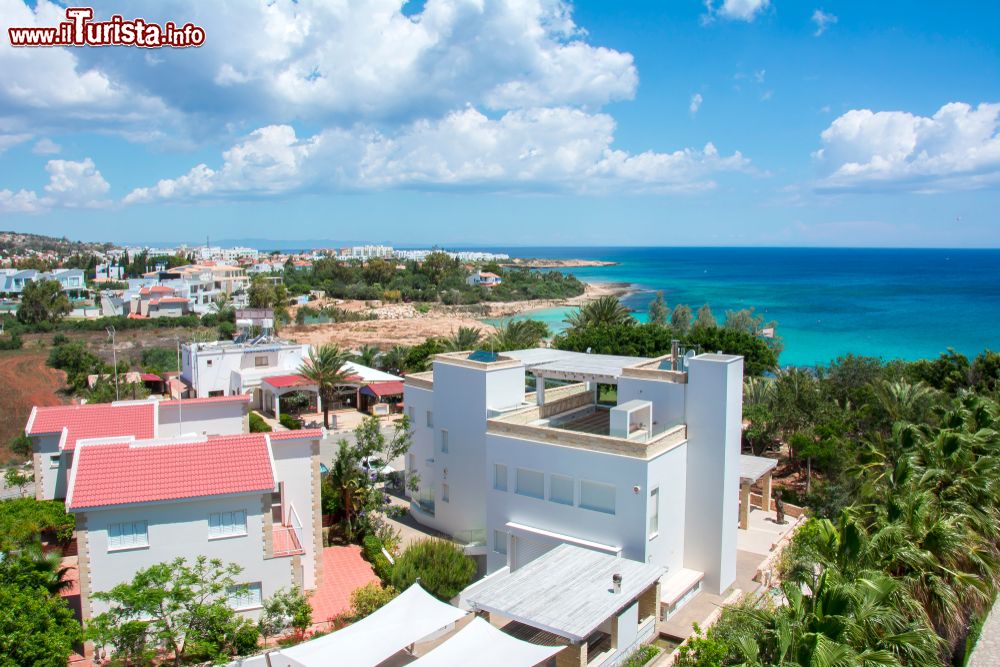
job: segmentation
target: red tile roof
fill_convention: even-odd
[[[362,389],[361,393],[369,394],[378,397],[400,395],[404,394],[404,383],[401,381],[384,381],[382,382],[373,382],[367,385]]]
[[[159,444],[126,443],[90,443],[80,448],[76,455],[70,489],[67,495],[67,508],[73,510],[125,504],[163,501],[274,490],[275,482],[269,447],[264,433],[233,436],[210,437],[202,441]]]
[[[133,436],[138,439],[148,439],[154,437],[154,414],[155,406],[152,401],[122,404],[91,404],[43,407],[34,407],[25,431],[29,435],[35,435],[60,432],[65,427],[68,431],[63,448],[67,450],[73,450],[80,439],[104,437]]]
[[[276,388],[283,388],[306,385],[314,385],[315,383],[307,379],[301,375],[281,375],[264,378],[262,381]]]
[[[309,439],[321,439],[323,436],[323,431],[320,429],[301,429],[297,430],[277,431],[269,433],[271,441],[280,440]]]
[[[166,400],[159,402],[163,405],[171,406],[183,403],[183,405],[193,405],[213,403],[238,402],[247,403],[253,398],[250,394],[236,394],[238,395],[220,396],[193,398],[186,398],[182,401],[178,400]]]

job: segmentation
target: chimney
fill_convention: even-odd
[[[613,591],[616,595],[621,593],[622,576],[620,573],[616,573],[612,575],[613,587]]]

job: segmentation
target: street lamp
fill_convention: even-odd
[[[115,328],[111,326],[105,329],[111,339],[113,356],[115,379],[116,401],[120,400],[119,387],[119,379],[116,354],[115,339]]]

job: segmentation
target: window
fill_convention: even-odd
[[[427,412],[426,410],[426,426],[429,428],[433,428],[433,415],[432,411],[428,410]]]
[[[50,456],[50,468],[59,468],[61,461],[61,454],[55,454]]]
[[[246,513],[243,509],[238,511],[214,513],[209,515],[209,539],[246,535],[247,533]]]
[[[450,489],[448,483],[442,483],[442,502],[449,502]]]
[[[574,505],[574,478],[561,475],[553,474],[550,478],[549,500],[553,502],[568,505]]]
[[[516,494],[540,499],[544,499],[544,472],[518,468],[516,471]]]
[[[209,359],[208,361],[207,359],[207,366],[210,367],[213,365],[213,360]]]
[[[649,501],[648,517],[649,527],[649,538],[653,538],[658,534],[659,506],[659,489],[655,488],[650,492]]]
[[[108,547],[109,551],[116,550],[148,547],[148,525],[146,521],[136,521],[111,524],[108,529]]]
[[[236,610],[243,610],[257,608],[262,606],[262,589],[260,581],[246,585],[230,587],[227,591],[228,605]]]
[[[269,365],[267,356],[254,356],[255,367],[265,367]]]
[[[448,430],[442,428],[441,433],[441,453],[448,453],[449,449],[448,436]]]
[[[224,390],[214,390],[208,392],[208,396],[211,397],[217,397],[226,395]]]
[[[591,481],[581,480],[580,487],[580,507],[591,510],[611,514],[615,514],[615,487],[611,485]]]
[[[506,555],[508,552],[508,535],[505,531],[494,530],[494,540],[493,551],[498,554]]]
[[[507,466],[502,464],[494,464],[494,490],[507,491]]]

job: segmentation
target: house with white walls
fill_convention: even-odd
[[[471,286],[480,286],[490,288],[502,284],[502,278],[497,274],[490,272],[478,270],[470,275],[466,280],[467,284]]]
[[[189,435],[143,439],[132,436],[92,438],[78,442],[67,488],[66,509],[76,517],[82,616],[84,622],[109,608],[93,594],[131,580],[138,570],[182,557],[192,562],[198,555],[240,565],[239,590],[232,590],[230,604],[250,617],[258,617],[263,601],[281,588],[315,589],[322,578],[319,443],[324,434],[319,430],[294,431],[217,436]]]
[[[435,356],[431,372],[406,376],[404,401],[413,426],[413,443],[406,460],[407,473],[419,477],[419,490],[411,496],[411,513],[418,522],[441,531],[468,545],[467,552],[484,558],[486,572],[501,575],[518,569],[563,543],[666,568],[661,583],[664,613],[672,612],[701,589],[718,595],[735,582],[743,362],[742,357],[721,354],[671,355],[655,359],[588,354],[548,349],[534,349],[500,353],[449,353]],[[614,387],[613,401],[602,403],[599,387]],[[535,392],[525,385],[533,378]]]
[[[79,442],[95,438],[130,437],[141,440],[179,436],[186,434],[211,435],[235,435],[249,432],[249,396],[175,400],[160,400],[155,398],[133,401],[120,401],[107,404],[85,404],[33,407],[24,431],[32,439],[34,476],[36,483],[36,498],[40,500],[63,499],[67,494],[68,482],[73,465],[75,451]]]

